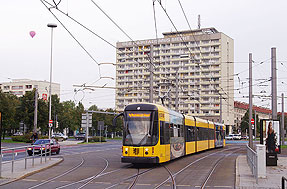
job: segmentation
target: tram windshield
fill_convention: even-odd
[[[124,145],[143,146],[151,145],[155,145],[157,143],[158,137],[157,121],[154,120],[155,114],[154,112],[150,111],[127,111],[125,116],[124,133],[124,139],[123,141]]]

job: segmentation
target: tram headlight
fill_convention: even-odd
[[[148,148],[145,148],[145,155],[148,155]]]
[[[125,148],[125,154],[128,154],[128,148]]]

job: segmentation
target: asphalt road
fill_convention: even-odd
[[[121,150],[121,141],[114,141],[109,143],[69,146],[61,149],[60,155],[64,157],[64,161],[56,166],[7,185],[0,187],[3,188],[62,188],[152,188],[171,188],[175,187],[184,188],[198,188],[202,187],[219,188],[235,188],[235,160],[238,155],[245,153],[246,149],[244,144],[232,144],[228,145],[224,148],[215,149],[191,155],[166,163],[159,165],[147,165],[135,166],[131,164],[125,164],[120,162]]]

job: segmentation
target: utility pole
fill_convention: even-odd
[[[274,47],[272,48],[271,49],[271,80],[272,94],[271,92],[272,100],[272,119],[275,120],[277,119],[277,84],[276,67],[276,48]]]
[[[175,110],[178,111],[179,107],[179,96],[178,98],[179,94],[179,85],[178,87],[179,83],[179,77],[178,79],[179,75],[178,73],[179,69],[179,67],[176,71],[176,87],[175,102]]]
[[[153,103],[153,45],[151,45],[150,50],[150,62],[151,60],[150,65],[150,82],[149,97],[149,102],[152,103]]]
[[[252,105],[253,107],[252,100],[252,96],[253,98],[252,93],[252,53],[249,53],[249,147],[252,148],[253,148],[253,137],[251,121],[252,117]]]
[[[254,135],[255,139],[254,139],[256,142],[256,137],[257,127],[257,123],[256,114],[256,110],[254,110],[255,116],[254,121],[255,119],[254,124]]]
[[[220,111],[219,109],[220,117],[220,123],[222,123],[222,95],[223,94],[219,93],[219,96],[220,100],[219,98],[220,102]]]
[[[284,140],[285,142],[284,135],[285,134],[284,131],[285,131],[284,126],[284,93],[282,93],[282,108],[281,123],[281,133],[280,131],[281,135],[281,140],[282,138],[281,143],[281,145],[284,145]]]
[[[34,133],[37,132],[37,116],[38,102],[38,90],[36,87],[35,92],[35,101],[34,116],[34,126],[33,131]]]

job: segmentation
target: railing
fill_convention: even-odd
[[[2,175],[1,176],[2,169],[2,165],[5,164],[11,163],[11,171],[13,174],[14,170],[14,165],[15,161],[20,161],[24,159],[25,161],[24,166],[26,170],[27,168],[27,161],[28,159],[32,159],[32,166],[34,166],[35,162],[36,155],[35,152],[35,148],[36,146],[38,147],[40,146],[39,152],[41,153],[37,154],[37,158],[40,154],[40,162],[42,165],[43,161],[43,156],[44,154],[45,162],[47,161],[47,154],[49,154],[49,160],[51,160],[51,144],[42,144],[40,145],[35,145],[18,147],[14,148],[3,149],[1,150],[0,159],[0,178]],[[18,154],[22,154],[24,153],[24,157],[20,158],[17,159]],[[4,157],[7,157],[8,155],[8,160],[4,161],[3,160]],[[30,155],[28,154],[28,150],[31,151],[32,154]],[[47,147],[48,145],[48,149]],[[43,151],[44,149],[44,153]]]
[[[257,162],[258,160],[257,153],[247,145],[247,160],[248,164],[251,169],[251,171],[254,176],[256,180],[257,185],[258,183],[258,171]]]
[[[282,189],[285,189],[285,180],[287,183],[287,180],[283,175],[282,178]]]

